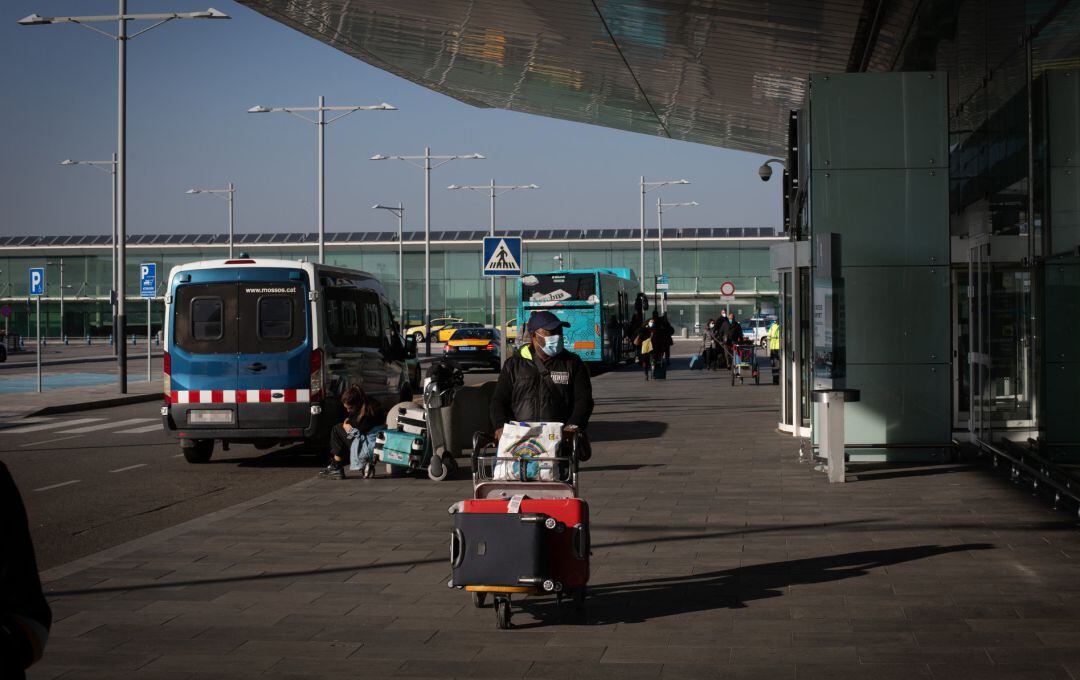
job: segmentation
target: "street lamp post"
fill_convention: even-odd
[[[351,106],[326,106],[324,96],[320,95],[316,107],[277,107],[269,108],[257,105],[248,109],[248,113],[288,113],[317,126],[318,176],[317,203],[318,219],[318,262],[325,265],[325,126],[357,111],[377,111],[398,110],[393,106],[385,102],[375,105]],[[327,111],[342,112],[328,120],[324,117]],[[317,116],[314,120],[302,114],[306,112],[314,112]]]
[[[225,196],[228,203],[228,259],[234,258],[234,242],[235,238],[234,225],[234,201],[235,187],[233,182],[229,182],[226,189],[190,189],[185,192],[187,194],[209,194],[219,196]]]
[[[111,259],[110,303],[114,324],[117,312],[116,282],[117,277],[117,156],[114,152],[110,160],[90,161],[66,159],[59,164],[65,166],[86,165],[107,172],[111,178],[111,245],[110,249]],[[113,349],[114,354],[118,352],[117,343],[113,342]],[[114,336],[116,335],[114,327]]]
[[[122,394],[127,394],[127,355],[123,339],[125,332],[126,200],[126,50],[127,42],[169,21],[180,19],[229,19],[229,15],[212,8],[203,11],[182,13],[130,14],[126,12],[126,0],[118,0],[118,14],[109,16],[43,17],[33,13],[17,22],[22,25],[43,25],[63,23],[71,23],[94,31],[116,41],[118,45],[118,95],[116,181],[116,278],[117,300],[114,318],[114,334],[116,341],[119,389]],[[147,27],[128,36],[127,22],[141,20],[156,22]],[[117,35],[97,28],[91,24],[117,21]]]
[[[455,190],[462,190],[485,191],[489,193],[490,206],[489,217],[489,236],[495,236],[495,200],[497,196],[519,189],[524,190],[539,189],[538,185],[534,184],[524,185],[496,185],[493,178],[489,185],[450,185],[446,189]],[[493,327],[497,325],[495,314],[495,281],[493,276],[490,282],[490,308],[491,322]]]
[[[641,281],[644,275],[645,245],[645,194],[650,190],[659,188],[670,185],[687,185],[691,183],[686,179],[646,182],[644,176],[641,176],[639,184],[640,192],[640,209],[639,213],[640,233],[640,270],[638,274],[639,281]]]
[[[394,155],[390,156],[379,154],[372,156],[370,160],[399,160],[407,162],[424,170],[424,255],[425,267],[424,300],[425,309],[424,318],[425,351],[428,356],[431,352],[431,333],[430,323],[431,319],[430,298],[430,174],[432,170],[454,160],[477,159],[486,159],[483,155],[476,153],[464,155],[450,155],[434,156],[430,154],[430,147],[425,147],[423,156]],[[431,161],[440,161],[433,165]]]
[[[395,214],[398,219],[398,262],[399,316],[404,324],[403,282],[403,235],[404,209],[401,202],[396,206],[387,206],[379,204],[373,205],[371,209],[380,209],[387,210]]]
[[[660,297],[657,283],[660,275],[664,275],[663,246],[663,229],[662,216],[664,208],[691,207],[699,205],[696,201],[689,202],[667,203],[662,203],[658,196],[657,201],[658,246],[658,275],[654,279],[654,290],[661,301],[661,313],[666,312],[666,293]]]

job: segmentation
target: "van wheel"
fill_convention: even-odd
[[[761,348],[763,349],[767,349],[768,342],[768,338],[762,338],[759,343]]]
[[[423,333],[419,331],[415,333],[413,337],[415,342],[418,344],[423,343],[424,339]]]
[[[214,448],[214,440],[184,440],[187,445],[181,444],[183,454],[187,462],[191,464],[205,464],[209,462],[212,456]]]

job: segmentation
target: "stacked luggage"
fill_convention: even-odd
[[[580,432],[560,442],[554,456],[534,460],[526,456],[480,455],[495,443],[487,434],[476,433],[472,459],[474,498],[460,502],[451,507],[454,523],[451,544],[452,576],[448,586],[471,592],[474,606],[483,608],[489,593],[493,596],[497,628],[510,628],[512,594],[554,594],[558,602],[571,597],[577,610],[583,609],[587,591],[590,552],[588,503],[578,496],[578,463],[589,458],[588,442]],[[553,473],[530,474],[538,460],[542,461],[539,468]]]
[[[422,407],[406,401],[392,408],[387,418],[387,430],[378,434],[375,446],[375,454],[387,467],[387,472],[391,474],[426,470],[430,479],[441,482],[451,476],[457,467],[451,448],[447,446],[443,415],[453,407],[455,394],[464,382],[461,373],[441,364],[435,364],[425,381]]]

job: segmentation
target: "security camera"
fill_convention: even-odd
[[[773,172],[771,166],[767,163],[761,165],[758,170],[759,177],[763,182],[767,182],[771,177]]]

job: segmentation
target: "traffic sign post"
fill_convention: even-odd
[[[41,341],[41,318],[40,313],[41,307],[40,303],[41,297],[44,293],[45,283],[45,272],[44,268],[29,268],[29,294],[36,298],[36,379],[37,393],[42,391]]]
[[[147,381],[152,382],[152,361],[151,336],[152,328],[151,324],[152,300],[156,293],[156,263],[142,263],[140,266],[140,290],[141,296],[145,298],[147,303]]]
[[[724,281],[720,287],[721,301],[726,302],[735,302],[735,286],[733,282],[729,281]]]
[[[518,237],[485,237],[483,245],[483,267],[482,274],[486,277],[499,277],[501,281],[499,326],[498,330],[500,366],[505,363],[507,346],[506,341],[507,304],[506,300],[507,290],[507,277],[517,277],[521,275],[522,249],[522,239]],[[518,319],[519,324],[524,320]]]
[[[669,289],[669,277],[665,274],[660,274],[655,277],[655,289],[657,297],[656,306],[662,314],[666,312],[666,305],[667,293]],[[660,304],[662,300],[663,304]]]

